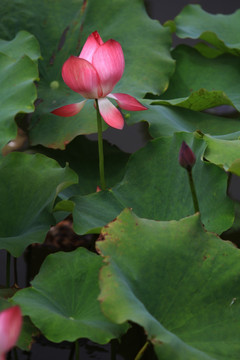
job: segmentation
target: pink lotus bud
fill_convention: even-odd
[[[17,341],[20,334],[22,323],[22,318],[21,311],[19,306],[16,306],[9,308],[1,312],[0,313],[0,360],[5,360],[5,356],[8,351],[13,347],[14,347]]]
[[[190,147],[183,141],[180,149],[179,156],[179,162],[181,166],[188,170],[191,170],[194,165],[196,161],[195,155],[194,154]]]

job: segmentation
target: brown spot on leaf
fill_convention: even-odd
[[[76,49],[76,51],[80,51],[79,50],[81,47],[82,31],[83,31],[83,24],[81,24],[78,38]]]
[[[102,234],[100,234],[97,240],[98,241],[104,241],[105,239],[104,235]]]
[[[58,47],[58,51],[60,51],[62,48],[66,40],[66,36],[68,31],[69,31],[69,26],[67,26],[63,32],[59,41]]]
[[[52,65],[54,64],[55,58],[55,53],[54,51],[49,61],[49,64]]]
[[[84,0],[83,3],[81,10],[81,14],[83,14],[85,12],[87,4],[88,1],[86,0]]]
[[[80,51],[79,50],[81,46],[81,41],[82,35],[81,37],[83,30],[83,26],[84,20],[82,24],[81,24],[79,33],[78,40],[76,48],[76,51]],[[88,0],[83,0],[83,3],[81,9],[81,16],[83,16],[83,15],[86,10],[87,4],[88,4]]]
[[[160,345],[165,344],[163,342],[158,339],[154,338],[155,339],[151,339],[152,344],[156,344]]]
[[[34,106],[36,107],[41,103],[43,102],[43,99],[39,98],[34,102]]]

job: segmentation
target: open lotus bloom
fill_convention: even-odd
[[[7,352],[13,347],[14,347],[17,341],[20,334],[22,323],[22,318],[21,311],[19,306],[15,306],[10,308],[9,308],[1,312],[0,313],[0,360],[5,360]]]
[[[63,66],[62,71],[62,76],[65,83],[74,91],[80,94],[87,99],[98,99],[100,113],[105,122],[113,128],[122,129],[124,125],[124,121],[121,113],[107,98],[111,98],[115,100],[119,106],[123,109],[131,111],[139,111],[148,109],[140,103],[133,97],[127,94],[119,93],[111,93],[114,87],[123,75],[125,62],[121,45],[116,41],[111,39],[104,43],[96,30],[88,38],[79,56],[70,56]],[[55,115],[66,117],[75,115],[81,111],[86,101],[85,100],[78,103],[67,105],[52,111]]]

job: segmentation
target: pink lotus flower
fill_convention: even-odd
[[[13,347],[14,347],[17,341],[20,334],[22,323],[22,318],[21,311],[19,306],[15,306],[5,310],[0,313],[0,360],[5,360],[5,356],[8,351]]]
[[[116,84],[121,78],[123,74],[125,65],[123,52],[120,44],[116,41],[111,39],[104,43],[96,30],[88,38],[79,56],[80,57],[72,56],[64,63],[62,70],[62,76],[65,83],[74,91],[80,94],[87,99],[98,99],[100,113],[105,122],[110,126],[118,129],[122,129],[124,125],[124,121],[120,112],[107,98],[111,98],[115,100],[119,106],[123,109],[131,111],[136,111],[147,110],[147,108],[140,103],[133,97],[127,94],[119,93],[111,93]],[[66,117],[73,116],[80,112],[86,101],[85,100],[78,103],[67,105],[52,111],[55,115]]]

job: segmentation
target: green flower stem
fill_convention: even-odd
[[[193,203],[195,212],[199,212],[199,207],[196,191],[192,175],[192,169],[187,169],[188,176],[189,180],[189,183],[191,191]]]
[[[11,256],[9,252],[7,252],[6,267],[6,287],[9,288],[10,286],[10,274],[11,260]]]
[[[142,348],[140,350],[136,356],[134,360],[140,360],[142,357],[145,351],[149,345],[149,341],[146,341],[146,342]]]
[[[104,173],[104,159],[103,148],[102,129],[102,121],[99,109],[98,101],[99,100],[95,99],[96,103],[97,118],[98,132],[98,142],[99,160],[99,170],[100,178],[101,190],[105,190],[106,188],[105,178]]]
[[[75,360],[79,360],[79,342],[77,339],[75,342]]]

